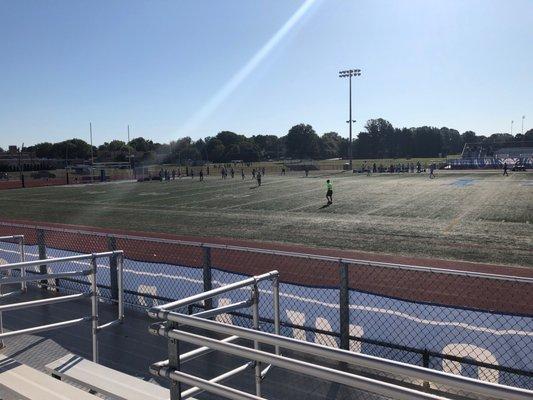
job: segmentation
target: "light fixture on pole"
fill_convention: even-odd
[[[346,122],[349,123],[349,146],[348,150],[349,160],[349,166],[350,170],[353,170],[353,166],[352,143],[352,124],[357,121],[352,119],[352,77],[361,75],[361,69],[351,69],[349,70],[339,71],[339,78],[349,78],[349,120]]]
[[[524,116],[523,114],[522,119],[521,133],[523,136],[524,130],[524,126],[525,114]]]
[[[510,133],[512,136],[513,132],[513,128],[514,120],[511,120],[511,131]]]

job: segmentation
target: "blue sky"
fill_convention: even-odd
[[[403,1],[315,0],[136,1],[1,0],[0,11],[0,145],[54,141],[75,137],[88,138],[88,123],[92,120],[95,145],[116,138],[126,140],[126,124],[130,124],[132,137],[144,136],[163,143],[186,135],[196,138],[214,135],[223,129],[245,134],[285,134],[292,125],[306,121],[319,133],[336,131],[347,137],[348,82],[337,77],[340,69],[361,68],[364,74],[354,82],[355,133],[360,130],[368,118],[384,117],[398,127],[423,125],[444,126],[486,134],[510,130],[510,120],[515,120],[514,133],[520,132],[522,115],[526,115],[525,130],[533,126],[533,0],[407,0]]]

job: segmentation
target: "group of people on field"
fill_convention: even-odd
[[[366,163],[366,160],[361,166],[360,172],[375,173],[419,173],[426,172],[428,166],[425,164],[423,167],[419,160],[416,164],[412,162],[408,163],[401,163],[386,165],[373,163],[372,165]]]

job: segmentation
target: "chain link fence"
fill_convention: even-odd
[[[280,274],[280,301],[282,334],[291,337],[507,385],[533,389],[533,278],[514,277],[362,261],[293,253],[115,234],[0,222],[0,236],[20,234],[25,238],[26,260],[40,259],[120,249],[125,252],[124,269],[125,303],[132,307],[145,308],[182,298],[276,269]],[[113,301],[117,299],[116,261],[99,259],[99,268],[109,269],[110,274],[102,274],[98,287],[103,298]],[[261,296],[260,311],[262,331],[273,332],[271,289],[267,281],[259,285]],[[79,279],[62,279],[56,282],[39,282],[51,290],[82,292],[90,290],[90,281],[86,277]],[[249,292],[244,290],[220,296],[191,308],[210,308],[248,299]],[[20,254],[13,242],[0,240],[0,262],[15,262],[20,260]],[[246,310],[216,317],[221,321],[250,327],[252,316]],[[49,273],[44,265],[31,273]],[[69,268],[62,264],[54,268]]]

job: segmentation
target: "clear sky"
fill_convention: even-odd
[[[312,124],[318,134],[334,130],[347,137],[348,81],[338,78],[338,70],[358,67],[364,72],[354,83],[355,133],[370,118],[383,117],[398,127],[428,125],[443,126],[485,134],[510,131],[511,120],[515,120],[514,133],[521,131],[521,116],[525,115],[525,131],[533,125],[533,0],[415,0],[393,1],[371,0],[297,0],[151,1],[0,0],[0,145],[54,141],[75,137],[89,139],[88,124],[92,120],[95,144],[126,137],[126,124],[131,124],[131,137],[144,136],[163,143],[187,135],[197,139],[226,129],[245,134],[285,134],[292,125],[302,122]]]

